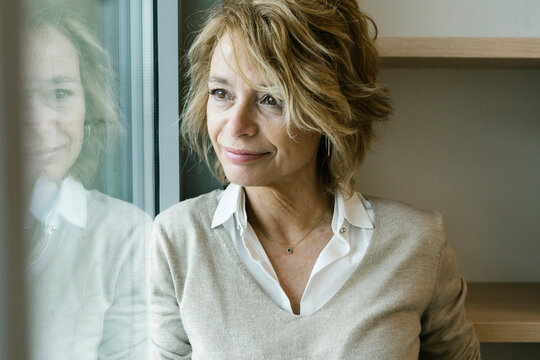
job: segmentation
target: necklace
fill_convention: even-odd
[[[315,229],[320,223],[324,217],[325,213],[323,211],[323,213],[319,218],[313,227],[292,247],[286,247],[285,250],[286,253],[289,254],[293,253],[294,248],[298,247],[302,241],[308,237]],[[255,224],[260,230],[267,239],[271,238],[270,234],[254,219]],[[282,244],[279,245],[283,246]]]

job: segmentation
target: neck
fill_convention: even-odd
[[[302,182],[297,181],[283,186],[261,187],[245,187],[248,221],[256,224],[272,235],[281,239],[297,239],[300,234],[305,234],[307,230],[315,226],[315,222],[322,218],[321,224],[325,224],[331,217],[333,206],[333,200],[324,190],[323,186],[316,181]]]

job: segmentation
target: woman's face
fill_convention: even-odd
[[[229,181],[244,186],[272,186],[305,180],[312,181],[316,176],[316,158],[320,135],[313,133],[309,134],[298,131],[293,131],[294,140],[288,135],[285,124],[281,100],[269,93],[256,91],[245,82],[236,68],[231,38],[227,33],[220,40],[213,54],[208,82],[209,94],[207,105],[207,127],[215,151]],[[257,85],[266,85],[262,76],[241,49],[237,49],[238,65],[248,80]]]
[[[40,177],[59,183],[77,159],[82,147],[84,131],[85,107],[84,90],[81,82],[78,57],[76,49],[69,39],[58,31],[52,28],[47,28],[42,31],[29,36],[26,46],[25,67],[26,112],[24,125],[24,152],[28,175],[32,179]]]

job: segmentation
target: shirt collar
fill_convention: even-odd
[[[50,183],[45,181],[37,182],[33,194],[30,209],[34,216],[47,225],[52,226],[58,226],[58,215],[62,216],[65,220],[78,227],[85,228],[87,220],[87,207],[86,192],[82,184],[71,177],[64,178],[60,187],[56,193],[51,206],[45,209],[39,206],[44,193],[50,187]]]
[[[352,226],[363,228],[375,228],[370,218],[366,209],[367,200],[359,193],[354,193],[350,198],[344,198],[342,194],[338,191],[335,198],[335,207],[338,211],[338,223],[342,224],[343,222],[340,216],[347,220]]]
[[[221,198],[215,211],[211,227],[213,228],[223,224],[240,209],[243,208],[243,188],[236,184],[230,183],[224,191],[220,194]]]
[[[350,197],[345,199],[341,193],[337,190],[335,201],[334,220],[337,220],[336,228],[340,227],[345,219],[352,225],[356,227],[367,228],[375,228],[364,205],[367,202],[360,193],[355,193]],[[213,228],[223,224],[232,216],[236,214],[241,223],[245,216],[245,209],[244,194],[243,187],[236,184],[231,183],[222,193],[214,215],[211,227]]]
[[[86,192],[82,184],[71,177],[68,177],[63,181],[59,196],[59,205],[58,209],[60,214],[68,221],[81,228],[85,228],[87,220],[87,207]]]

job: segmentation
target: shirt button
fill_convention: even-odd
[[[242,231],[242,227],[239,225],[238,224],[236,228],[238,231]]]
[[[347,230],[347,228],[345,227],[341,227],[339,231],[341,234],[345,233]]]

